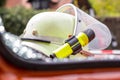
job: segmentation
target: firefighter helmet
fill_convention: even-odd
[[[38,50],[38,51],[42,51],[44,53],[49,56],[51,53],[52,55],[53,50],[57,49],[59,46],[63,45],[66,39],[68,39],[69,36],[74,35],[76,35],[75,36],[79,34],[79,32],[83,31],[88,28],[92,28],[90,29],[94,30],[95,34],[96,35],[94,40],[89,43],[87,48],[90,49],[104,49],[108,47],[111,42],[111,34],[108,28],[103,24],[97,20],[93,18],[81,10],[75,7],[74,5],[70,4],[65,4],[56,10],[56,12],[45,12],[37,14],[30,19],[25,29],[23,35],[22,33],[23,44],[24,44]],[[100,43],[101,41],[101,45]]]
[[[74,25],[74,16],[73,16],[69,14],[57,12],[45,12],[37,14],[30,19],[21,37],[22,37],[23,41],[22,43],[28,46],[36,49],[41,51],[47,55],[49,56],[52,52],[54,50],[63,44],[66,39],[71,35],[73,35]]]

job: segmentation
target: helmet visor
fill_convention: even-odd
[[[75,26],[73,35],[77,35],[78,34],[82,31],[84,31],[84,30],[89,28],[93,30],[95,33],[95,37],[88,45],[88,49],[99,49],[99,50],[107,48],[110,44],[111,43],[111,39],[112,39],[110,31],[107,27],[107,26],[100,22],[94,18],[88,15],[88,14],[76,7],[72,4],[66,4],[62,6],[55,11],[60,12],[61,12],[70,14],[75,16]]]

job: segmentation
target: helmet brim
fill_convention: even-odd
[[[23,41],[22,44],[30,47],[38,51],[42,52],[46,55],[48,56],[53,53],[51,52],[56,49],[62,45],[53,44],[44,42],[30,41]]]

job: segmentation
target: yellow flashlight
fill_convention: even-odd
[[[82,46],[83,47],[89,43],[89,42],[95,38],[95,34],[93,30],[92,29],[88,29],[84,31],[79,33],[77,36],[73,36],[69,38],[69,39],[64,42],[66,43],[54,51],[52,52],[54,53],[49,56],[52,58],[56,58],[54,57],[59,58],[65,58],[71,55],[71,54],[75,54],[81,51],[82,50]]]

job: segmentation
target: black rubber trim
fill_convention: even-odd
[[[57,57],[56,56],[54,53],[50,55],[50,59],[51,57],[52,59]]]
[[[21,68],[27,70],[32,70],[36,71],[34,70],[38,71],[39,70],[46,71],[50,70],[48,71],[59,70],[66,70],[81,69],[85,69],[100,68],[106,68],[110,67],[108,68],[112,67],[113,68],[120,67],[120,60],[116,59],[117,60],[92,60],[76,61],[60,62],[48,62],[50,63],[38,60],[27,60],[14,54],[9,48],[5,46],[4,41],[3,42],[2,37],[0,33],[0,55],[9,63],[16,67]]]
[[[79,43],[78,39],[74,36],[71,37],[64,42],[67,43],[71,46],[71,47],[74,53],[71,53],[74,55],[80,51],[82,50],[81,44]]]
[[[65,39],[65,43],[67,43],[73,39],[77,37],[74,36],[72,36],[66,40]],[[78,41],[75,42],[74,40],[73,44],[70,45],[72,45]]]
[[[78,53],[82,50],[81,44],[80,43],[76,43],[75,46],[72,47],[72,49],[74,53],[71,53],[74,55]]]
[[[95,34],[93,30],[92,29],[88,29],[83,32],[88,36],[89,42],[95,38]]]

